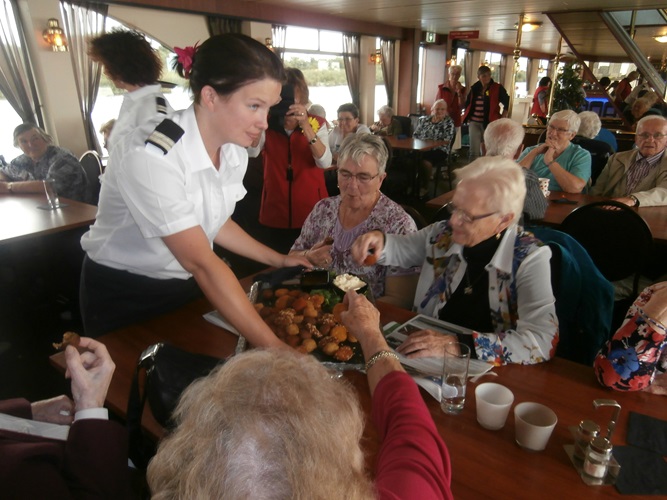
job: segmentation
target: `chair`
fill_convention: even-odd
[[[102,174],[102,163],[97,151],[90,150],[83,153],[79,160],[85,172],[87,180],[87,202],[94,205],[97,205],[99,200],[99,194],[101,186],[100,181],[100,177]]]
[[[415,208],[409,205],[401,204],[401,208],[403,208],[406,213],[412,218],[415,223],[418,230],[419,230],[427,226],[428,224],[426,220],[422,214]]]
[[[412,127],[412,121],[410,117],[406,116],[395,115],[394,118],[396,118],[399,122],[401,124],[402,134],[407,137],[412,137],[413,130]]]
[[[611,282],[634,276],[632,297],[636,297],[638,293],[638,285],[640,273],[653,246],[653,239],[649,226],[636,211],[621,203],[609,200],[591,203],[577,208],[562,221],[561,230],[573,236],[587,251],[601,273]],[[612,207],[616,209],[608,209],[603,207]]]
[[[438,209],[431,217],[430,222],[431,224],[440,221],[447,220],[451,218],[451,214],[448,209],[446,205],[444,205]]]
[[[552,249],[551,266],[551,283],[555,300],[556,312],[559,322],[559,341],[556,351],[557,356],[590,366],[599,350],[608,339],[611,333],[614,302],[614,287],[598,270],[585,249],[572,236],[552,228],[542,227],[531,227],[527,229]]]

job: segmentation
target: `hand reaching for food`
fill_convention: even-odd
[[[385,235],[380,231],[376,230],[362,235],[356,239],[351,248],[352,259],[359,265],[371,266],[375,264],[381,256],[384,248]]]

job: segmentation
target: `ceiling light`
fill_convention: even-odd
[[[653,37],[654,39],[655,40],[660,43],[667,43],[667,34],[663,35],[658,35]]]
[[[521,31],[525,33],[527,31],[534,31],[541,26],[542,26],[542,23],[539,23],[535,21],[527,21],[521,25]],[[518,29],[518,25],[517,23],[517,27]]]

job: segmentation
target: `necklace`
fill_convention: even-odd
[[[468,271],[468,268],[466,268],[465,274],[467,285],[464,289],[464,294],[467,295],[472,295],[473,291],[473,287],[478,283],[483,276],[486,271],[484,268],[481,273],[471,282]]]

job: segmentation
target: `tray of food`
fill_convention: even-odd
[[[357,340],[342,323],[340,315],[347,308],[343,301],[345,292],[349,289],[355,289],[359,293],[364,293],[371,301],[370,290],[363,277],[346,274],[340,275],[324,270],[307,271],[297,278],[275,285],[259,281],[254,284],[249,295],[259,314],[276,335],[282,341],[301,352],[313,355],[324,364],[335,369],[363,369],[364,361],[360,346]]]

